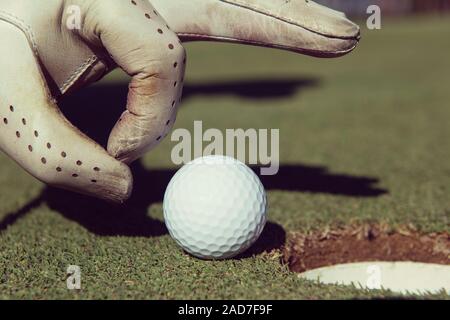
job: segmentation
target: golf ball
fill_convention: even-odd
[[[246,250],[258,239],[266,222],[266,212],[267,202],[264,187],[256,174],[247,166],[234,158],[214,155],[195,159],[184,166],[173,176],[166,190],[163,203],[164,219],[170,234],[173,238],[184,250],[197,257],[204,259],[223,259],[232,257]]]

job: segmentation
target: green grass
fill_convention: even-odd
[[[176,127],[192,128],[194,120],[203,120],[204,128],[280,128],[281,178],[264,180],[268,191],[270,228],[274,236],[266,234],[262,248],[275,247],[291,232],[325,228],[331,225],[370,221],[392,224],[412,224],[424,232],[449,231],[450,203],[450,91],[448,86],[450,82],[450,20],[427,17],[385,21],[382,31],[365,31],[360,47],[349,56],[334,60],[321,60],[269,49],[209,43],[188,45],[187,96],[180,110]],[[28,175],[4,155],[0,156],[0,298],[76,298],[146,298],[216,298],[220,299],[245,298],[251,299],[354,298],[386,297],[393,294],[379,291],[371,292],[344,287],[320,285],[300,280],[279,263],[279,248],[270,253],[254,250],[255,255],[232,260],[215,262],[201,261],[184,254],[163,230],[161,197],[168,180],[176,168],[170,163],[170,152],[175,143],[167,140],[142,160],[142,165],[134,169],[137,182],[136,195],[127,207],[113,207],[83,197],[49,189]],[[103,100],[119,91],[110,89],[127,80],[119,73],[114,73],[97,86],[71,98],[75,113],[93,113],[99,121],[109,117],[111,105]],[[66,290],[66,268],[71,263],[82,268],[82,291]],[[241,85],[240,93],[220,85],[234,83]],[[269,92],[265,98],[257,98],[254,89]],[[122,85],[119,99],[124,100],[126,88]]]

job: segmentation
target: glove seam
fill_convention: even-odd
[[[286,17],[282,17],[271,12],[254,4],[250,5],[245,3],[240,0],[236,0],[232,1],[228,0],[219,0],[222,2],[229,5],[236,6],[255,12],[259,13],[264,15],[290,24],[316,34],[329,38],[336,38],[345,40],[353,38],[349,37],[334,35],[307,27],[301,24],[290,18]]]
[[[237,42],[246,43],[254,45],[267,47],[267,44],[263,42],[254,40],[250,41],[247,39],[241,39],[232,37],[218,36],[212,36],[207,34],[193,33],[176,33],[181,37],[205,37],[216,40],[232,42]],[[344,54],[351,51],[355,48],[357,44],[350,49],[346,50],[331,50],[327,51],[311,49],[305,49],[297,47],[281,45],[270,45],[270,47],[293,51],[296,52],[300,52],[308,54],[324,55],[329,54]]]
[[[97,62],[99,61],[98,57],[96,55],[92,55],[81,64],[78,68],[74,70],[71,74],[62,84],[60,88],[60,89],[63,95],[79,78],[88,68],[92,66]]]
[[[39,58],[39,54],[36,38],[30,25],[26,24],[25,21],[14,15],[10,13],[0,10],[0,20],[2,20],[15,26],[24,33],[30,44],[32,48],[34,54]]]
[[[39,50],[36,39],[32,27],[20,18],[10,13],[0,9],[0,20],[10,24],[16,27],[23,32],[28,41],[35,56],[40,60]],[[63,95],[69,88],[70,88],[87,69],[93,65],[99,60],[97,56],[92,55],[70,74],[70,75],[63,83],[59,89]]]

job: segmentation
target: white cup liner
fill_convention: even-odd
[[[365,262],[341,264],[310,270],[299,274],[299,277],[307,280],[318,281],[324,284],[329,284],[354,285],[357,287],[369,289],[388,289],[395,293],[408,294],[417,294],[438,293],[444,290],[450,295],[450,265],[444,265],[427,263],[409,262],[390,262],[374,261],[372,262]]]

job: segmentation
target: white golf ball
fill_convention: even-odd
[[[247,166],[234,158],[223,156],[208,156],[193,160],[181,168],[170,181],[165,193],[163,205],[165,222],[170,234],[184,250],[197,257],[204,259],[223,259],[232,257],[246,250],[258,239],[266,222],[266,212],[267,202],[264,187],[255,173]]]

